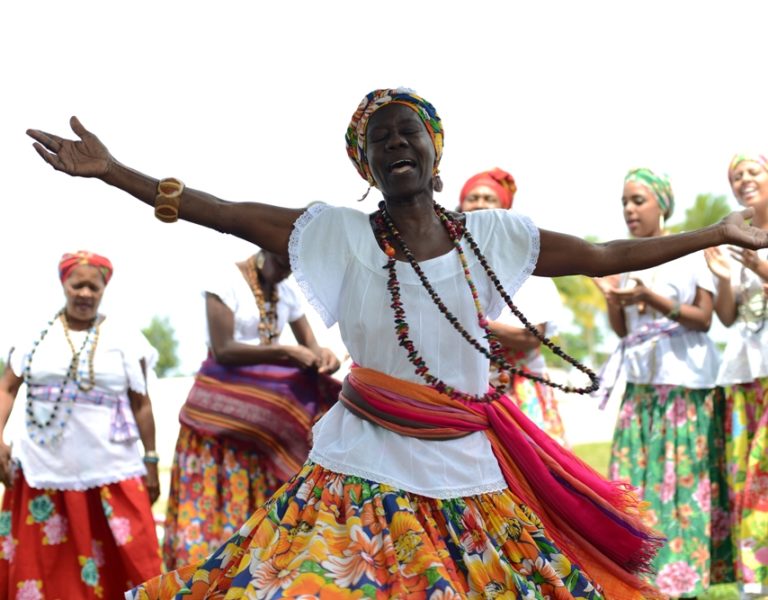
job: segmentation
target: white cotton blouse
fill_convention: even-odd
[[[338,321],[342,338],[354,363],[409,381],[423,383],[396,340],[390,294],[387,288],[386,256],[376,242],[367,214],[355,210],[315,204],[296,221],[289,245],[292,269],[301,289],[329,327]],[[434,441],[406,437],[362,420],[338,403],[314,426],[310,460],[333,471],[366,478],[431,498],[449,498],[475,495],[507,488],[485,433],[477,432],[456,440]],[[489,361],[459,335],[434,305],[411,266],[398,261],[396,269],[412,340],[432,373],[450,385],[472,394],[484,394],[489,386]],[[467,227],[510,295],[514,294],[534,269],[539,251],[539,232],[528,218],[501,209],[467,213]],[[455,250],[419,264],[445,305],[477,340],[483,340],[470,292]],[[464,239],[462,243],[484,312],[492,319],[499,316],[503,301]]]
[[[562,301],[556,286],[550,278],[532,276],[525,281],[514,298],[513,302],[527,320],[535,326],[545,324],[545,335],[550,338],[558,333],[558,322],[564,321],[566,317]],[[546,373],[546,364],[539,348],[527,352],[524,358],[516,364],[529,368],[530,372],[541,374]],[[514,327],[524,328],[523,324],[518,317],[514,315],[508,306],[504,306],[500,315],[495,321]]]
[[[739,304],[737,319],[727,330],[726,344],[716,382],[721,386],[752,382],[758,378],[768,376],[768,326],[766,310],[766,297],[764,293],[761,278],[751,270],[744,267],[729,255],[727,249],[723,249],[723,253],[728,257],[731,269],[731,286]],[[768,260],[768,250],[760,249],[757,255],[763,260]]]
[[[202,292],[203,297],[209,293],[218,297],[234,314],[234,341],[255,345],[260,345],[259,328],[260,316],[253,292],[238,266],[232,263],[227,268],[215,270],[210,273],[206,287]],[[297,288],[287,279],[277,283],[277,331],[279,335],[287,323],[292,323],[304,315],[302,303]],[[206,327],[206,338],[210,348],[210,335]],[[270,302],[266,302],[266,307],[271,309]]]
[[[113,410],[111,406],[81,403],[76,398],[59,440],[44,448],[32,439],[26,425],[26,412],[22,430],[13,432],[12,457],[20,463],[26,480],[31,487],[41,489],[82,490],[147,474],[135,437],[123,442],[110,441],[110,428]],[[148,354],[151,347],[140,331],[124,331],[108,318],[101,323],[93,362],[96,390],[112,394],[126,394],[129,388],[139,393],[146,393],[146,381],[140,360],[153,360]],[[31,364],[31,382],[36,385],[60,386],[73,356],[60,320],[56,319],[41,342],[36,347]],[[23,376],[34,343],[41,338],[39,331],[23,337],[11,351],[9,365],[17,376]],[[31,403],[41,423],[49,413],[51,402],[42,403],[36,400]],[[88,331],[69,331],[75,348],[81,348]],[[81,358],[80,370],[87,372],[87,344]],[[62,402],[58,417],[65,415],[66,402]],[[127,405],[128,418],[133,420],[131,409]],[[18,398],[24,403],[30,402],[27,398]]]
[[[691,389],[708,389],[715,386],[719,360],[719,355],[708,333],[685,329],[683,333],[672,335],[663,335],[626,348],[624,357],[628,383],[681,386]],[[620,287],[627,287],[635,285],[633,278],[638,278],[650,289],[658,294],[675,300],[681,304],[693,304],[697,288],[714,293],[713,281],[702,252],[697,252],[652,268],[622,275]],[[642,315],[637,305],[624,307],[627,329],[631,333],[651,322],[665,317],[649,307]]]

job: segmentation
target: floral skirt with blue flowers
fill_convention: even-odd
[[[21,470],[17,468],[11,488],[4,491],[0,516],[0,598],[19,600],[39,600],[59,598],[75,598],[85,600],[121,598],[127,589],[160,572],[161,566],[159,547],[147,491],[141,478],[134,478],[82,491],[35,489],[28,485]]]
[[[242,526],[240,530],[207,559],[155,578],[127,595],[134,600],[159,599],[309,599],[338,600],[370,598],[375,599],[445,600],[452,599],[596,600],[602,597],[582,571],[568,560],[548,537],[538,517],[508,490],[469,497],[442,500],[422,497],[376,482],[331,471],[309,462]]]

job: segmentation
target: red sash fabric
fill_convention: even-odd
[[[664,540],[642,523],[642,503],[627,484],[607,481],[570,452],[563,448],[532,423],[506,395],[493,403],[467,402],[454,399],[426,386],[397,379],[377,371],[358,367],[353,369],[345,379],[340,399],[348,409],[361,417],[400,434],[425,439],[448,439],[460,437],[476,431],[485,431],[510,490],[540,517],[549,535],[562,551],[604,589],[606,598],[619,599],[664,598],[662,594],[641,577],[650,570],[651,560]]]

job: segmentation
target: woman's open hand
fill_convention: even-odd
[[[752,226],[747,222],[752,218],[754,211],[750,208],[744,210],[733,212],[724,218],[720,223],[724,230],[726,238],[726,243],[748,249],[755,250],[761,248],[768,247],[768,231]]]
[[[158,468],[158,463],[145,463],[147,473],[144,480],[149,496],[151,505],[160,497],[160,488]]]
[[[33,146],[40,156],[55,169],[73,176],[92,177],[100,177],[106,174],[115,161],[104,144],[81,124],[77,117],[73,116],[70,120],[70,125],[73,131],[80,139],[76,140],[69,140],[50,133],[34,129],[28,129],[26,133],[36,141]]]

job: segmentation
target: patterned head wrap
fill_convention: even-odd
[[[625,177],[624,183],[631,182],[640,183],[653,192],[661,209],[665,219],[669,219],[673,213],[674,205],[674,198],[670,182],[666,175],[658,175],[649,169],[645,168],[636,168],[629,171]]]
[[[98,268],[104,280],[105,286],[109,281],[113,272],[113,267],[111,261],[106,257],[87,251],[81,250],[74,253],[65,253],[61,258],[58,265],[59,271],[59,276],[62,283],[68,279],[74,269],[79,266],[84,265],[94,266]]]
[[[438,166],[442,155],[443,141],[444,136],[441,120],[433,106],[427,101],[408,88],[401,87],[394,89],[378,89],[367,94],[360,104],[352,117],[345,136],[347,151],[350,158],[361,177],[367,181],[371,186],[375,186],[374,178],[371,173],[366,154],[366,132],[369,119],[376,110],[393,103],[402,104],[414,110],[424,124],[431,138],[435,151],[435,161],[432,175],[437,175],[439,171]]]
[[[762,168],[768,172],[768,160],[764,155],[755,153],[755,154],[742,153],[734,155],[729,165],[728,172],[729,182],[733,182],[733,175],[736,168],[739,164],[746,161],[750,161],[758,163]]]
[[[468,179],[462,188],[460,194],[460,208],[463,208],[464,201],[467,195],[474,189],[480,186],[486,186],[492,189],[498,197],[501,203],[502,208],[508,209],[511,208],[517,188],[513,176],[509,173],[499,168],[495,168],[490,170],[479,173]]]

